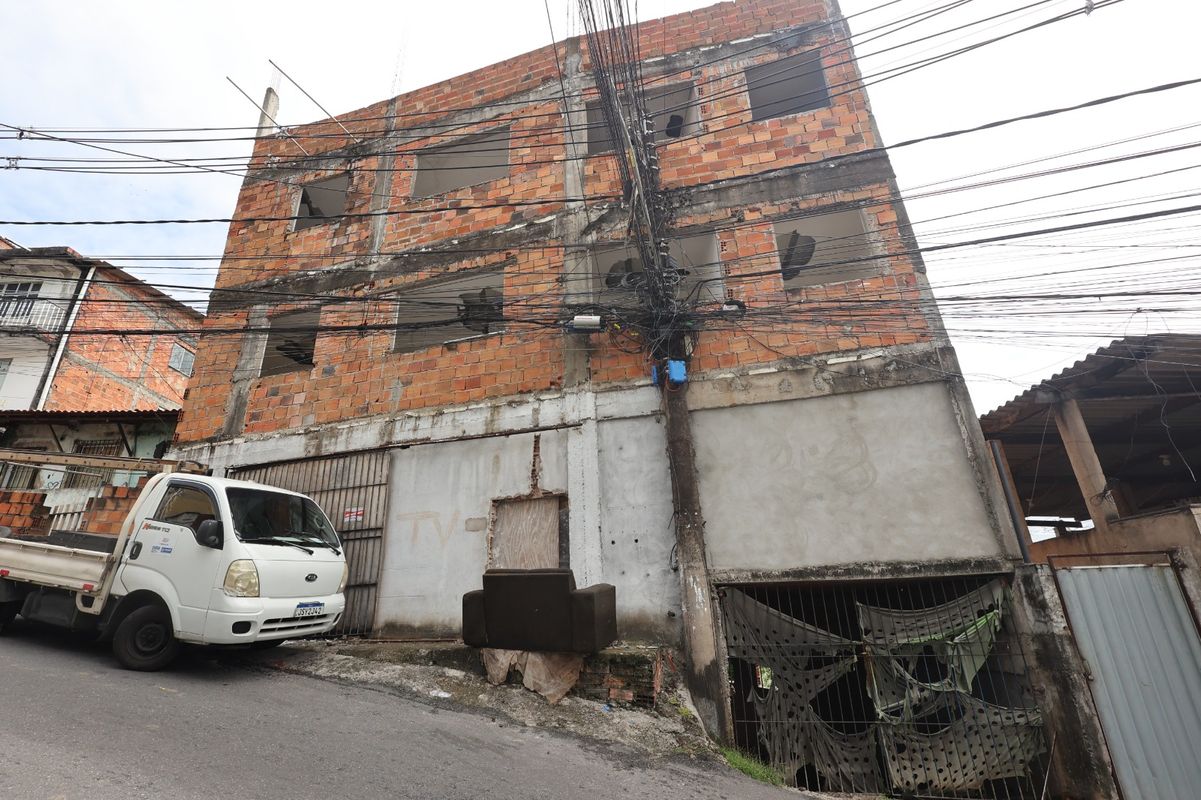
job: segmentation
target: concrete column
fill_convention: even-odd
[[[275,127],[273,120],[278,114],[279,106],[279,97],[274,88],[268,87],[265,92],[261,107],[256,136],[260,138],[273,135]]]
[[[584,197],[584,168],[586,152],[586,135],[582,133],[587,123],[586,107],[581,92],[579,40],[569,40],[566,49],[566,56],[562,65],[566,95],[561,98],[564,111],[565,159],[562,165],[565,197]],[[590,383],[590,365],[591,345],[589,336],[565,333],[563,337],[564,349],[564,387],[583,385]],[[579,302],[589,299],[583,294],[591,284],[592,263],[588,253],[576,248],[563,249],[564,292],[573,293],[572,302]],[[562,241],[573,244],[594,240],[595,234],[586,234],[589,218],[589,205],[581,200],[566,202],[561,224]]]
[[[1107,489],[1107,481],[1076,400],[1069,399],[1053,405],[1054,419],[1091,518],[1098,531],[1109,532],[1109,523],[1120,516],[1115,501]]]
[[[595,394],[589,387],[579,391],[576,396],[576,413],[581,421],[581,426],[567,430],[567,471],[569,511],[570,561],[578,586],[586,586],[603,581],[601,529],[601,495],[598,434],[595,406]]]
[[[222,436],[236,436],[242,433],[245,426],[247,409],[251,385],[258,378],[266,348],[267,333],[255,333],[243,334],[238,362],[233,372],[230,395],[227,399],[225,421],[222,432]],[[268,319],[266,306],[256,306],[250,310],[248,317],[248,326],[254,328],[266,327]]]

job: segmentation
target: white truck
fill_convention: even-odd
[[[330,632],[343,612],[348,569],[337,533],[316,503],[303,495],[255,483],[180,473],[155,474],[142,490],[117,537],[55,531],[48,537],[0,538],[0,632],[19,614],[24,618],[97,635],[110,641],[117,662],[129,669],[148,671],[164,668],[177,656],[181,642],[205,645],[251,645],[265,648],[287,640]]]

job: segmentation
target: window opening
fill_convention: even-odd
[[[174,370],[186,376],[190,377],[193,373],[195,354],[177,343],[173,344],[169,360],[169,367]]]
[[[298,204],[294,229],[299,231],[315,226],[339,221],[347,211],[350,174],[344,174],[307,184],[302,187]]]
[[[680,273],[680,283],[677,294],[680,299],[700,303],[721,302],[725,299],[717,237],[713,234],[674,239],[669,244],[669,256],[675,263]],[[597,249],[593,254],[594,271],[598,303],[627,308],[638,302],[638,294],[646,280],[642,258],[633,245]]]
[[[866,230],[862,213],[857,210],[849,210],[798,219],[775,222],[774,228],[782,278],[786,289],[791,289],[867,278],[881,273],[880,262],[875,259],[872,240]]]
[[[830,100],[822,69],[820,51],[811,51],[783,57],[772,62],[751,67],[744,71],[753,120],[758,121],[795,114],[827,106]]]
[[[280,315],[271,320],[268,336],[260,373],[260,377],[285,373],[305,369],[312,368],[320,314],[319,308],[305,311]]]
[[[565,513],[567,506],[565,497],[555,495],[532,498],[493,501],[493,528],[489,546],[489,566],[493,568],[522,569],[570,568]]]
[[[465,338],[502,332],[505,328],[504,271],[489,270],[465,272],[399,293],[393,299],[398,305],[397,326],[393,349],[402,352],[411,352]]]
[[[417,154],[413,191],[413,197],[428,197],[445,193],[456,189],[492,181],[508,176],[510,168],[509,161],[510,128],[505,126],[478,135],[467,137],[449,145],[436,147],[421,151]]]
[[[111,482],[114,470],[86,467],[68,467],[62,483],[62,488],[80,488],[97,487]],[[85,455],[106,456],[120,456],[124,454],[124,446],[121,440],[75,440],[72,453]]]
[[[24,321],[29,318],[42,287],[42,282],[20,282],[0,284],[0,320],[13,321]]]
[[[0,488],[8,490],[29,490],[35,488],[36,478],[41,468],[31,465],[6,463],[0,465]],[[37,446],[19,446],[24,450],[46,451],[47,447]]]
[[[644,90],[644,101],[654,124],[654,142],[659,143],[693,135],[699,127],[699,104],[695,102],[694,87],[690,84],[673,84],[668,86],[654,87]],[[586,104],[586,116],[588,129],[587,154],[592,155],[614,151],[614,144],[607,126],[600,101],[595,100]]]

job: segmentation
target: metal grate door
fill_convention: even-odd
[[[352,454],[240,468],[230,471],[229,477],[254,481],[302,493],[314,499],[329,516],[344,544],[349,570],[349,579],[346,591],[347,608],[334,633],[345,635],[368,635],[373,631],[377,594],[378,578],[383,556],[383,532],[386,516],[389,455],[385,449]]]

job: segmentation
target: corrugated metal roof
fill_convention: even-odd
[[[126,409],[98,410],[38,410],[16,409],[14,410],[0,410],[0,425],[18,422],[37,422],[64,423],[72,421],[89,422],[118,421],[160,421],[176,423],[181,412],[177,409],[136,410]]]
[[[1029,415],[1045,409],[1048,393],[1069,393],[1074,390],[1094,388],[1102,384],[1110,394],[1117,394],[1124,388],[1128,394],[1146,394],[1158,384],[1168,391],[1179,389],[1196,393],[1201,390],[1198,373],[1201,369],[1201,334],[1167,334],[1151,336],[1133,337],[1116,340],[1049,378],[1033,386],[1006,403],[980,418],[986,433],[1002,429]]]
[[[1076,399],[1106,475],[1135,489],[1136,511],[1148,510],[1201,494],[1197,479],[1201,474],[1201,334],[1166,334],[1118,339],[1035,386],[980,418],[985,437],[1002,442],[1026,513],[1086,516],[1086,510],[1051,414],[1051,405],[1062,399]]]

